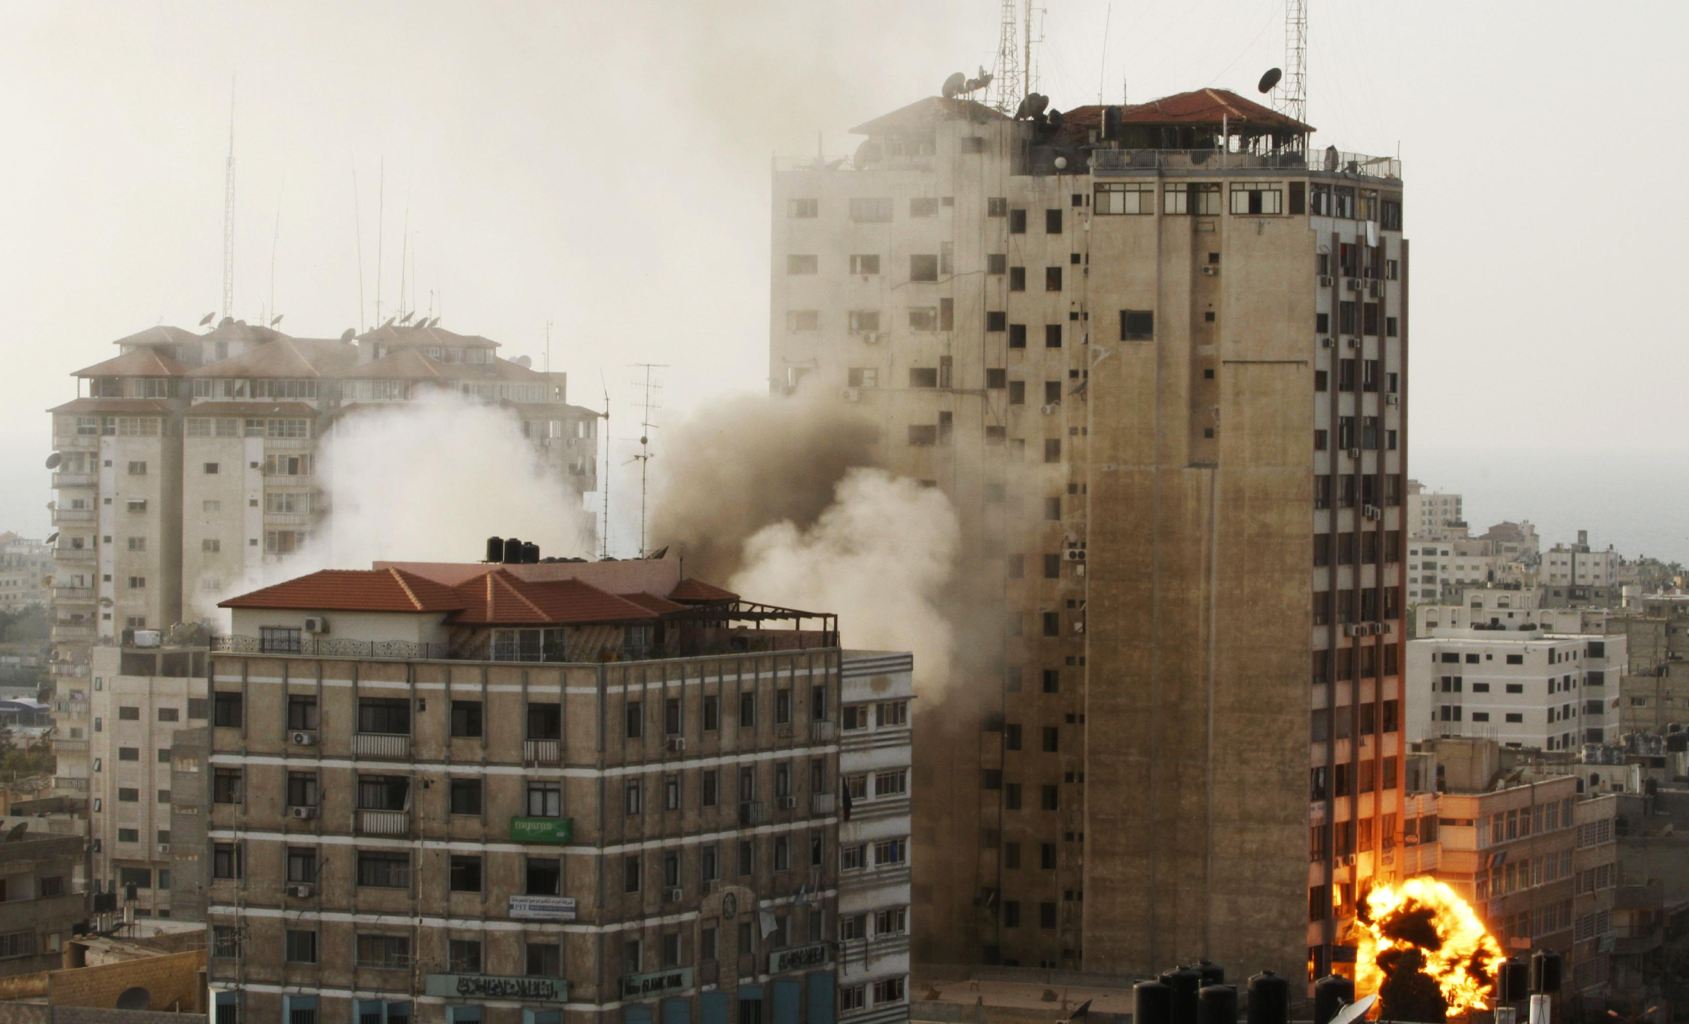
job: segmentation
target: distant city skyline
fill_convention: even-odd
[[[543,362],[549,321],[552,367],[570,372],[572,400],[630,408],[633,362],[670,364],[661,422],[765,384],[769,156],[852,153],[851,126],[934,92],[946,74],[992,62],[999,6],[987,0],[812,7],[759,0],[734,6],[513,4],[491,17],[444,3],[365,5],[345,11],[321,7],[64,5],[8,8],[0,17],[0,103],[18,159],[0,169],[0,223],[13,243],[0,258],[9,328],[0,403],[0,526],[34,537],[48,534],[47,408],[72,397],[71,371],[115,354],[109,342],[157,322],[191,327],[220,300],[223,192],[232,77],[237,127],[236,314],[282,313],[289,333],[333,337],[361,320],[374,325],[376,248],[381,248],[383,316],[396,308],[402,251],[414,306]],[[1667,522],[1658,469],[1689,459],[1689,438],[1629,428],[1652,409],[1670,409],[1689,362],[1651,279],[1674,263],[1655,200],[1689,140],[1660,130],[1652,97],[1666,95],[1687,10],[1675,5],[1625,5],[1592,22],[1569,4],[1496,5],[1311,6],[1308,116],[1320,145],[1401,156],[1413,197],[1405,213],[1414,254],[1411,473],[1429,484],[1467,490],[1473,518],[1531,516],[1551,544],[1581,525],[1626,551],[1689,559],[1689,539]],[[1038,52],[1041,88],[1058,108],[1125,96],[1136,101],[1208,84],[1250,92],[1261,70],[1282,63],[1282,3],[1116,4],[1079,0],[1049,7]],[[1604,165],[1624,168],[1626,187],[1603,191],[1598,216],[1570,216],[1568,178],[1581,161],[1549,144],[1574,123],[1598,124]],[[1471,484],[1525,457],[1549,461],[1566,487],[1528,491],[1541,474],[1519,473],[1517,492]],[[1607,481],[1584,514],[1577,481]],[[610,433],[624,447],[637,432],[624,416]],[[1630,492],[1654,496],[1631,509],[1611,497]],[[384,231],[375,230],[385,164]]]

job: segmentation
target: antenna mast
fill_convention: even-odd
[[[1000,112],[1012,115],[1024,97],[1026,86],[1022,71],[1018,31],[1019,14],[1016,0],[1001,0],[1000,36],[992,85],[992,106]]]
[[[224,235],[223,242],[223,313],[225,317],[232,316],[234,285],[234,227],[235,205],[235,168],[234,129],[235,85],[232,77],[229,130],[229,147],[226,162]]]
[[[604,405],[603,420],[604,454],[600,465],[602,473],[600,484],[602,509],[601,518],[600,558],[609,557],[609,520],[611,457],[611,436],[609,431],[610,417],[610,398],[606,382],[601,370],[601,385],[603,389]]]
[[[644,378],[642,383],[644,396],[641,422],[640,451],[634,458],[641,464],[640,528],[639,545],[639,554],[642,558],[646,553],[647,490],[648,463],[653,456],[649,448],[650,433],[654,426],[651,419],[653,411],[658,408],[652,402],[652,391],[661,391],[661,385],[653,382],[653,370],[665,369],[665,364],[635,364],[644,370]]]
[[[1277,108],[1286,115],[1305,123],[1307,98],[1306,85],[1307,15],[1307,0],[1286,0],[1285,51],[1285,63],[1284,74],[1277,91]]]

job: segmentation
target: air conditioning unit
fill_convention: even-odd
[[[871,345],[878,344],[882,338],[880,332],[866,332],[861,335],[863,343]]]
[[[1219,267],[1213,266],[1209,266],[1205,265],[1201,269],[1202,274],[1206,276],[1217,276]]]
[[[1334,343],[1332,338],[1327,337],[1321,339],[1321,344],[1322,348],[1330,349],[1334,347]]]
[[[1318,278],[1320,287],[1331,287],[1333,283],[1333,278],[1329,275],[1322,275]]]
[[[1045,404],[1041,406],[1041,411],[1044,416],[1052,415],[1058,411],[1060,407],[1059,404],[1052,403],[1050,404]]]
[[[1357,448],[1351,448],[1347,450],[1349,458],[1358,459],[1361,455],[1361,449]]]
[[[845,401],[854,403],[860,401],[861,397],[860,389],[855,387],[848,387],[843,390],[842,396]]]
[[[1346,347],[1352,349],[1358,349],[1360,345],[1359,339],[1351,337],[1351,338],[1346,339]]]
[[[1080,562],[1084,561],[1086,557],[1086,551],[1082,548],[1067,548],[1064,553],[1065,560]]]
[[[317,742],[317,733],[305,730],[295,730],[290,733],[289,737],[291,744],[299,746],[314,746]]]
[[[1379,506],[1371,505],[1363,505],[1363,517],[1370,519],[1381,519],[1382,511]]]
[[[684,899],[684,889],[676,887],[665,890],[665,901],[678,903]]]
[[[1348,291],[1361,291],[1362,284],[1360,280],[1353,278],[1349,278],[1346,283]]]
[[[682,737],[669,737],[667,740],[667,749],[672,752],[680,752],[685,750],[685,739]]]
[[[780,808],[790,810],[795,809],[797,804],[795,796],[786,796],[779,799]]]
[[[1400,398],[1399,394],[1393,393],[1389,393],[1385,395],[1385,404],[1394,406],[1400,404]]]
[[[289,816],[294,819],[303,820],[314,819],[317,815],[318,808],[314,806],[303,805],[289,807]]]
[[[1379,622],[1373,622],[1369,624],[1369,634],[1376,636],[1383,635],[1385,632],[1384,624]]]
[[[321,616],[306,616],[303,621],[304,632],[312,634],[322,634],[330,632],[327,619]]]
[[[1383,289],[1383,285],[1381,281],[1373,280],[1369,282],[1368,290],[1370,297],[1376,298],[1381,297]]]
[[[1353,867],[1356,863],[1356,854],[1352,853],[1346,855],[1345,860],[1345,865]]]
[[[314,895],[314,886],[308,883],[295,883],[287,885],[287,893],[290,897],[302,899],[309,898]]]

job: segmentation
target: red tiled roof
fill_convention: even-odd
[[[708,583],[699,580],[687,578],[680,581],[668,596],[670,600],[691,603],[706,603],[739,600],[739,595]]]
[[[198,341],[200,336],[182,328],[166,325],[158,325],[114,341],[113,345],[124,346],[175,344]]]
[[[971,100],[934,96],[919,100],[850,129],[852,134],[873,135],[921,130],[942,121],[964,119],[977,123],[1006,120],[1006,116],[997,110]]]
[[[389,348],[404,346],[426,346],[488,348],[497,348],[500,344],[481,336],[467,336],[437,327],[423,327],[415,325],[395,325],[375,328],[359,336],[359,341],[374,340]]]
[[[621,595],[625,599],[659,615],[665,615],[687,610],[686,606],[653,594],[638,592]]]
[[[1282,128],[1300,132],[1313,132],[1312,127],[1229,90],[1207,88],[1176,94],[1122,108],[1121,117],[1123,124],[1163,125],[1186,124],[1219,124],[1223,121],[1263,128]]]
[[[425,578],[397,569],[377,570],[322,570],[220,602],[220,607],[233,608],[384,612],[448,612],[462,609],[466,602],[464,597],[453,590]]]
[[[71,375],[79,377],[177,377],[189,372],[188,368],[176,360],[160,353],[149,347],[138,347],[120,355],[76,371]]]
[[[318,339],[295,339],[278,335],[236,356],[191,370],[191,376],[214,378],[315,378],[336,373],[356,359],[356,350],[351,346],[338,343],[325,343]]]
[[[523,580],[502,569],[495,569],[458,586],[456,590],[467,606],[453,618],[455,623],[474,625],[551,625],[649,621],[660,617],[657,613],[626,598],[611,594],[576,580],[534,581]]]

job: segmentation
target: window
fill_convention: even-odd
[[[937,282],[939,274],[938,256],[929,254],[915,254],[910,256],[910,280],[914,282]]]
[[[901,976],[878,981],[873,984],[874,998],[875,1005],[900,1002],[905,998],[905,979]]]
[[[1027,211],[1021,207],[1008,210],[1008,229],[1010,234],[1025,234],[1027,229]]]
[[[642,813],[642,780],[634,779],[624,782],[624,813],[629,816],[634,816]]]
[[[558,895],[561,891],[561,880],[562,872],[560,858],[530,857],[525,858],[525,882],[524,893],[530,895]]]
[[[410,881],[410,863],[407,855],[403,854],[359,851],[357,855],[356,880],[359,886],[394,888],[408,888]]]
[[[642,875],[641,858],[636,854],[624,856],[624,893],[640,893]]]
[[[815,219],[818,215],[818,199],[811,197],[804,198],[789,198],[788,203],[788,216],[793,219]]]
[[[226,925],[212,925],[211,956],[215,958],[239,958],[239,930],[234,926]],[[8,943],[8,948],[0,952],[14,955]],[[223,1007],[219,1006],[219,1020],[223,1020]]]
[[[1008,347],[1012,349],[1024,349],[1026,345],[1026,324],[1010,324],[1009,329]]]
[[[1234,214],[1257,215],[1277,215],[1283,212],[1283,194],[1281,186],[1277,183],[1246,183],[1233,185],[1231,189],[1230,212]]]
[[[317,880],[318,870],[318,861],[315,849],[307,847],[288,847],[286,853],[287,881],[291,883],[313,883]]]
[[[701,795],[701,805],[705,807],[713,807],[718,805],[720,778],[719,769],[710,769],[702,772],[700,777]]]
[[[756,701],[754,692],[750,691],[740,693],[738,721],[741,727],[754,727],[756,722]]]
[[[459,855],[455,854],[450,857],[449,872],[449,890],[455,892],[464,892],[479,893],[482,889],[482,861],[479,855]]]
[[[1104,183],[1096,186],[1093,195],[1093,212],[1098,215],[1152,215],[1155,210],[1155,190],[1153,184],[1129,182],[1125,183]]]
[[[1007,269],[1006,254],[999,253],[987,254],[986,272],[990,275],[1004,275]]]
[[[293,771],[287,773],[287,807],[313,807],[318,805],[319,795],[318,778],[314,772],[304,771]]]
[[[1154,333],[1154,311],[1140,310],[1122,310],[1120,314],[1121,320],[1121,341],[1141,340],[1152,340]]]
[[[483,961],[481,940],[476,939],[450,939],[448,943],[448,969],[453,973],[476,974],[481,973]]]
[[[302,630],[298,628],[270,627],[260,627],[260,651],[264,653],[300,653],[301,649]]]
[[[558,977],[562,973],[560,945],[556,943],[528,942],[525,946],[525,973],[532,977]]]
[[[313,930],[287,929],[285,939],[285,955],[288,963],[314,964],[317,962],[317,933]]]
[[[636,700],[627,700],[624,709],[624,737],[630,739],[636,739],[642,737],[642,728],[643,722],[641,702]]]
[[[788,275],[796,276],[805,275],[815,275],[818,271],[818,257],[813,254],[788,254],[786,263]]]
[[[449,783],[449,813],[456,815],[479,815],[482,810],[482,783],[480,779],[451,779]]]
[[[1045,287],[1047,292],[1058,292],[1062,290],[1063,269],[1060,265],[1045,267]]]
[[[358,934],[356,938],[356,957],[358,965],[380,968],[405,968],[410,966],[410,941],[407,935],[369,934]]]
[[[936,367],[911,367],[908,373],[909,387],[914,388],[937,388],[939,375]]]
[[[903,864],[907,858],[907,844],[905,839],[888,839],[875,842],[874,862],[876,867],[887,865]]]
[[[818,331],[820,319],[819,311],[811,309],[805,310],[788,310],[787,315],[787,330],[792,332]]]
[[[876,254],[852,254],[849,258],[849,272],[854,275],[868,276],[880,274],[880,256]]]
[[[908,725],[908,701],[889,701],[879,703],[876,707],[877,726],[881,728],[902,727]]]
[[[212,878],[223,880],[237,880],[242,878],[242,855],[240,843],[213,843]]]
[[[214,769],[212,781],[212,799],[214,803],[225,804],[239,804],[242,798],[242,775],[240,769]]]
[[[483,706],[481,701],[453,700],[451,704],[450,735],[455,738],[474,737],[483,737]]]

